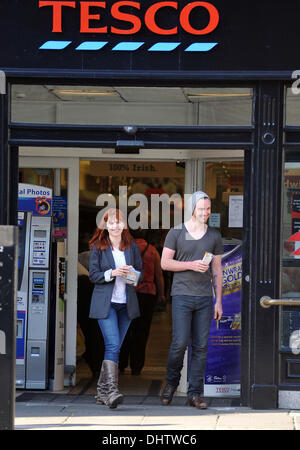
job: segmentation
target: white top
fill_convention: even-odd
[[[126,284],[120,276],[116,276],[115,283],[112,295],[111,302],[118,303],[126,303]],[[112,248],[112,252],[115,263],[116,268],[126,265],[126,263],[124,251],[118,250],[120,249]],[[114,278],[111,277],[112,269],[109,269],[104,273],[105,279],[108,282]]]

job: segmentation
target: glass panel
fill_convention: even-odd
[[[295,263],[299,266],[293,267],[284,267],[284,262],[283,264],[281,281],[282,281],[281,287],[282,297],[285,298],[300,297],[300,265],[296,261]]]
[[[88,250],[88,242],[93,234],[96,227],[97,214],[103,207],[107,207],[107,203],[100,203],[99,197],[103,195],[104,202],[109,198],[114,199],[115,205],[127,213],[128,221],[131,233],[137,236],[139,232],[138,227],[139,223],[144,238],[150,243],[154,245],[161,255],[164,239],[170,227],[174,226],[174,222],[176,214],[176,208],[179,208],[180,217],[183,217],[183,203],[174,201],[169,203],[164,212],[162,204],[157,208],[153,201],[152,194],[166,194],[171,197],[175,192],[183,199],[185,182],[185,166],[184,162],[126,161],[94,161],[82,160],[80,164],[79,220],[79,253]]]
[[[53,238],[56,240],[61,240],[65,238],[67,234],[67,178],[68,174],[67,169],[24,168],[19,169],[19,182],[43,186],[53,189],[53,200],[52,204],[53,218]]]
[[[285,162],[283,195],[283,222],[282,226],[283,232],[283,258],[290,260],[300,259],[300,163],[292,163],[286,163]]]
[[[300,95],[293,92],[292,88],[288,88],[286,94],[286,124],[290,126],[300,126]]]
[[[52,169],[47,169],[43,168],[39,169],[25,168],[21,168],[19,171],[19,182],[22,183],[26,183],[31,184],[48,187],[48,188],[53,189],[54,187],[54,170]]]
[[[251,125],[252,109],[252,88],[199,88],[177,87],[173,88],[161,87],[142,87],[74,86],[26,85],[13,85],[11,89],[11,121],[16,122],[113,125],[124,124],[149,125],[191,126],[202,125]]]
[[[291,310],[283,310],[281,313],[281,326],[282,330],[281,335],[281,350],[288,351],[295,353],[299,351],[300,353],[300,311],[295,310],[289,311]]]
[[[224,239],[239,243],[242,243],[242,236],[243,226],[242,222],[243,216],[243,194],[244,172],[244,165],[243,161],[219,161],[217,162],[207,162],[205,166],[205,191],[210,197],[212,201],[212,214],[209,220],[209,225],[217,228]]]
[[[300,297],[300,162],[286,162],[284,170],[283,203],[282,228],[282,235],[283,239],[282,252],[281,293],[282,298],[293,298]],[[280,346],[282,351],[289,351],[295,354],[300,348],[300,344],[299,340],[300,336],[300,307],[284,306],[280,308],[280,317],[281,331]]]

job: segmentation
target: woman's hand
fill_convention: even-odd
[[[132,267],[131,265],[123,265],[125,266],[121,266],[113,270],[112,271],[111,275],[112,277],[121,276],[125,276],[127,275],[129,271]]]

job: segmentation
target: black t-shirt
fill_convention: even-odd
[[[223,245],[222,238],[219,232],[213,228],[208,227],[206,232],[202,238],[198,239],[194,239],[187,230],[183,223],[169,230],[163,246],[175,251],[174,259],[178,261],[191,261],[203,259],[205,252],[209,252],[215,255],[223,255]],[[196,272],[191,270],[187,270],[178,272],[174,272],[171,295],[212,296],[212,276],[211,267],[204,273]]]

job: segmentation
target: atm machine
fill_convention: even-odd
[[[18,268],[17,317],[16,358],[16,387],[26,389],[46,389],[48,382],[48,333],[49,311],[50,281],[50,261],[52,210],[52,190],[45,187],[26,184],[19,184],[19,203],[18,207],[19,243]]]

